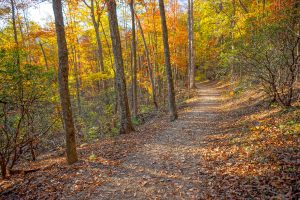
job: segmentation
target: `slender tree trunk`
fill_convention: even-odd
[[[295,23],[295,28],[297,33],[297,37],[300,38],[300,21],[299,12],[300,6],[300,2],[299,0],[295,0],[294,4],[295,14],[296,18],[295,16],[296,25]],[[296,69],[296,78],[299,83],[300,79],[300,58],[299,58],[297,63],[295,64],[297,64]],[[296,50],[296,56],[299,57],[300,57],[300,42],[298,42]]]
[[[96,35],[97,47],[97,59],[99,64],[97,65],[99,66],[97,70],[97,72],[104,72],[104,68],[103,55],[102,45],[99,31],[99,25],[96,25],[95,22],[93,22]],[[102,84],[102,88],[105,89],[106,85],[104,80],[102,81],[98,81],[99,85]]]
[[[144,95],[143,97],[143,92],[140,86],[138,89],[137,87],[138,91],[139,96],[138,94],[140,101],[140,102],[145,103],[143,100]],[[141,59],[142,59],[140,55],[137,55],[137,62],[138,70],[141,71]],[[141,75],[139,78],[139,82],[141,82]]]
[[[17,31],[16,22],[16,8],[14,0],[11,0],[12,17],[13,30],[14,34],[14,41],[16,46],[16,50],[19,46],[18,39]]]
[[[107,36],[105,32],[104,28],[101,22],[102,21],[99,21],[102,31],[103,34],[105,39],[106,45],[107,46],[110,59],[110,63],[113,68],[113,63],[112,56],[110,48],[111,48],[107,38]],[[114,72],[114,67],[113,70]]]
[[[123,13],[122,17],[124,18],[123,22],[123,27],[124,31],[123,31],[125,43],[125,54],[124,52],[125,57],[123,61],[125,62],[125,65],[124,66],[125,70],[130,71],[128,70],[132,70],[128,68],[130,67],[133,68],[129,65],[132,63],[131,60],[132,59],[131,52],[132,54],[131,49],[129,52],[130,45],[128,45],[127,36],[126,38],[127,26],[127,19],[126,21],[127,16],[126,15],[127,11],[127,7],[128,6],[124,5],[122,15]],[[131,59],[128,59],[129,58]]]
[[[99,30],[100,16],[101,18],[98,8],[99,10],[96,0],[92,0],[90,1],[91,3],[89,6],[85,0],[84,1],[85,5],[90,9],[90,13],[92,20],[93,25],[96,37],[97,49],[97,67],[96,71],[99,72],[104,72],[104,63],[102,46],[100,34]],[[105,88],[105,81],[98,81],[98,89],[100,89],[100,85],[102,82],[102,88]],[[96,13],[95,10],[95,3],[96,3]],[[96,16],[97,14],[97,18]]]
[[[152,39],[153,49],[152,47],[153,59],[154,66],[153,68],[155,73],[154,74],[154,84],[156,95],[157,100],[158,102],[161,96],[161,87],[160,70],[158,64],[158,56],[157,51],[158,53],[157,42],[157,33],[155,17],[155,10],[156,6],[154,6],[151,11],[152,12],[152,16],[153,32]],[[148,17],[148,22],[149,26],[151,24],[149,18]],[[149,39],[151,42],[151,38],[149,35]],[[153,3],[152,1],[149,2]]]
[[[25,40],[24,45],[25,46],[26,46],[28,53],[26,60],[31,66],[31,64],[32,60],[31,55],[32,54],[31,49],[29,46],[30,43],[28,41],[26,42]],[[26,14],[25,15],[25,10],[23,9],[22,11],[23,15],[25,30],[26,36],[30,35],[29,34],[29,25],[28,21],[27,17],[28,18]],[[19,16],[20,25],[21,24],[21,20]]]
[[[158,95],[158,97],[161,98],[162,96],[162,90],[163,90],[162,86],[162,82],[163,80],[161,76],[161,72],[158,62],[159,57],[158,52],[158,48],[156,27],[155,26],[154,37],[154,52],[153,50],[154,58],[154,63],[156,70],[155,69],[156,73],[157,85],[158,91],[157,89]]]
[[[141,36],[143,41],[145,52],[147,60],[147,64],[149,73],[149,78],[151,83],[152,91],[152,97],[153,103],[156,109],[158,109],[158,106],[156,98],[156,90],[154,81],[153,77],[153,73],[151,65],[149,52],[146,42],[143,30],[139,19],[137,15],[135,13],[137,21],[137,22],[140,29]]]
[[[80,87],[79,71],[80,67],[80,52],[76,50],[75,46],[73,46],[74,62],[73,63],[74,69],[74,73],[76,89],[76,96],[78,112],[78,113],[80,117],[82,112],[81,108],[81,104]],[[79,44],[78,39],[77,40],[77,44]]]
[[[75,71],[76,87],[76,93],[77,101],[78,113],[81,117],[82,112],[81,103],[81,99],[80,84],[81,86],[79,76],[80,71],[79,73],[80,65],[80,55],[78,52],[77,58],[77,62],[75,67]]]
[[[102,72],[104,71],[103,53],[101,40],[99,30],[99,26],[95,27],[95,24],[94,26],[96,34],[97,47],[97,51],[99,62],[99,71]]]
[[[158,53],[157,37],[157,33],[155,20],[154,9],[153,11],[153,16],[152,14],[153,24],[154,33],[153,36],[153,44],[154,42],[153,49],[153,55],[155,68],[156,76],[157,89],[158,95],[157,95],[159,100],[160,99],[162,95],[161,94],[162,89],[161,87],[161,83],[162,81],[160,75],[160,70],[158,64]]]
[[[81,88],[81,83],[82,83],[80,71],[81,71],[81,57],[80,53],[81,53],[79,49],[77,55],[76,72],[76,84],[77,100],[77,107],[78,105],[79,115],[83,114],[82,113],[81,102],[81,97],[82,93]],[[77,37],[76,41],[78,46],[81,44],[79,44],[79,40]]]
[[[1,168],[1,174],[3,179],[6,179],[7,177],[7,163],[4,157],[5,156],[1,156],[0,160]]]
[[[168,86],[168,100],[169,104],[170,120],[173,121],[177,119],[178,118],[176,106],[175,97],[174,86],[173,82],[171,65],[170,60],[170,53],[168,39],[168,33],[166,19],[164,3],[164,0],[159,0],[159,5],[161,21],[162,31],[164,48],[165,66],[167,78]]]
[[[190,78],[190,88],[196,88],[195,81],[195,72],[196,68],[195,67],[194,50],[194,30],[193,25],[194,27],[193,9],[193,0],[191,0],[191,47],[190,51],[191,59]]]
[[[172,23],[171,28],[173,38],[172,36],[173,57],[177,57],[176,42],[175,43],[176,37],[176,28],[177,10],[177,0],[171,0],[170,3],[172,5],[170,5],[172,9],[171,10],[173,13]],[[175,61],[172,66],[173,72],[174,88],[176,89],[178,81],[177,78],[176,67],[177,69],[177,64]]]
[[[135,23],[134,0],[130,0],[129,5],[131,13],[131,20],[132,38],[132,46],[131,50],[132,62],[132,113],[135,118],[137,115],[138,110],[137,101],[137,57],[136,50],[137,52],[136,43],[136,38]]]
[[[49,67],[46,55],[43,45],[41,41],[39,41],[39,43],[43,56],[46,68],[47,72],[49,69]]]
[[[188,7],[187,9],[188,13],[188,17],[187,21],[188,25],[188,70],[187,68],[188,76],[188,89],[190,89],[191,81],[190,83],[191,78],[190,80],[191,74],[191,29],[190,31],[191,27],[191,13],[190,15],[191,9],[190,10],[191,6],[191,0],[188,0]]]
[[[24,34],[22,26],[22,21],[21,23],[20,15],[19,15],[17,10],[16,9],[17,13],[17,17],[16,15],[17,19],[18,27],[20,35],[21,41],[21,46],[28,51],[28,56],[30,53],[30,49],[27,48],[25,43]],[[29,63],[29,60],[27,55],[26,58],[26,63]]]
[[[109,20],[110,32],[112,43],[113,52],[116,71],[116,87],[117,91],[120,117],[120,127],[119,131],[121,135],[122,134],[128,133],[134,130],[131,122],[131,118],[130,114],[127,94],[123,62],[121,44],[120,35],[118,26],[118,22],[116,10],[116,4],[115,0],[106,0],[107,5],[108,9],[108,16]]]
[[[194,34],[193,27],[194,23],[193,14],[193,0],[188,0],[188,50],[189,68],[188,66],[189,72],[189,87],[191,88],[195,88],[195,73],[194,54]]]
[[[296,70],[298,71],[296,74],[297,83],[298,82],[300,82],[300,63],[299,59],[298,59],[297,68]],[[298,43],[297,48],[297,55],[296,53],[297,57],[299,57],[300,55],[300,43]],[[298,22],[297,27],[298,37],[300,37],[300,22]],[[300,7],[299,5],[298,7]]]
[[[17,28],[16,21],[16,6],[14,0],[11,0],[12,18],[13,29],[14,37],[14,41],[15,45],[14,49],[15,53],[14,60],[14,64],[17,70],[17,72],[20,76],[21,77],[21,73],[20,58],[20,52],[18,38]],[[19,97],[22,102],[23,98],[23,87],[22,78],[20,78],[18,81],[18,85],[17,83]]]
[[[234,44],[234,35],[235,21],[236,7],[235,0],[232,0],[232,7],[233,7],[231,19],[231,32],[232,46],[231,44],[232,51],[235,49]],[[235,80],[234,79],[234,74],[235,74],[234,70],[234,66],[235,65],[231,64],[231,81]]]
[[[71,106],[70,95],[68,84],[68,72],[69,68],[68,63],[68,52],[65,34],[61,0],[53,0],[53,8],[55,20],[56,33],[57,37],[58,50],[59,64],[58,78],[60,98],[62,110],[62,115],[64,124],[64,128],[66,132],[66,148],[67,160],[68,164],[72,164],[78,160],[76,148],[75,130],[72,112]]]

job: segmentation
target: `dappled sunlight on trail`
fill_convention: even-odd
[[[299,155],[299,138],[296,134],[289,132],[283,132],[284,128],[279,126],[279,118],[274,116],[280,114],[279,109],[264,109],[261,105],[262,99],[256,96],[254,100],[249,101],[250,94],[234,99],[224,93],[228,92],[228,86],[224,86],[219,83],[205,82],[197,85],[194,97],[186,101],[186,105],[179,111],[179,119],[170,123],[167,116],[157,118],[146,124],[139,127],[136,132],[87,145],[82,145],[78,148],[82,161],[71,166],[64,166],[62,157],[46,158],[40,163],[53,163],[48,167],[38,172],[23,183],[18,192],[27,194],[28,187],[35,191],[42,183],[44,188],[62,199],[181,199],[269,199],[275,197],[290,199],[297,196],[300,177],[296,167],[298,164],[297,155]],[[296,116],[298,111],[296,110],[290,113],[291,117]],[[44,194],[37,197],[43,198],[48,196]],[[9,199],[15,199],[12,194]]]
[[[242,117],[235,114],[234,109],[243,109],[242,103],[239,107],[232,107],[231,101],[224,101],[224,97],[220,95],[226,87],[215,83],[208,82],[198,85],[197,94],[194,98],[188,100],[185,108],[179,112],[179,119],[163,129],[151,140],[147,142],[136,152],[129,155],[117,171],[116,176],[110,178],[111,183],[99,188],[97,192],[109,197],[131,199],[159,198],[168,199],[214,199],[231,198],[238,199],[260,197],[269,197],[278,194],[287,197],[293,193],[293,189],[287,187],[296,179],[290,175],[283,178],[286,184],[281,188],[275,187],[272,184],[278,184],[277,179],[272,178],[272,175],[278,173],[278,167],[267,162],[260,162],[252,156],[253,152],[242,145],[244,141],[240,135],[245,131],[239,126],[235,125]],[[230,107],[233,111],[227,110]],[[252,145],[256,145],[254,140]],[[95,194],[94,199],[98,199]]]

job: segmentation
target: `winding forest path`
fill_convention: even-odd
[[[66,165],[63,149],[39,158],[37,162],[30,163],[29,169],[33,169],[38,165],[38,171],[24,175],[15,176],[11,181],[0,181],[0,188],[6,183],[12,185],[0,195],[0,200],[31,199],[70,199],[74,200],[93,199],[131,199],[235,199],[299,199],[299,173],[296,168],[299,164],[299,136],[290,134],[284,135],[279,128],[279,124],[286,124],[286,115],[281,120],[282,113],[274,108],[271,113],[254,91],[235,99],[219,95],[228,89],[228,85],[205,82],[197,85],[198,89],[193,92],[194,97],[187,101],[184,108],[179,109],[179,119],[173,122],[168,121],[168,116],[158,116],[137,127],[137,132],[106,138],[78,147],[80,161],[71,165]],[[296,120],[299,111],[295,110],[290,113],[288,121]],[[257,98],[254,102],[249,97]]]
[[[204,198],[204,189],[206,193],[210,183],[210,175],[202,165],[203,161],[205,147],[208,142],[205,137],[220,131],[218,127],[217,120],[220,103],[220,92],[214,83],[206,83],[198,85],[197,94],[194,98],[188,100],[185,108],[179,111],[179,119],[171,123],[170,126],[158,133],[151,139],[141,146],[137,152],[130,154],[118,168],[114,176],[110,177],[109,181],[94,191],[93,199],[145,199],[149,198],[154,199],[183,199],[195,199]]]

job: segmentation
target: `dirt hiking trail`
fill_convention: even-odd
[[[295,134],[285,133],[278,128],[280,124],[284,124],[287,119],[281,119],[282,113],[280,109],[274,108],[271,113],[262,99],[257,98],[256,91],[234,98],[223,94],[228,93],[228,85],[211,82],[205,82],[197,85],[197,89],[192,92],[193,96],[185,102],[184,106],[179,109],[179,119],[171,123],[166,115],[158,115],[145,123],[137,127],[135,132],[114,137],[103,138],[91,143],[86,143],[79,146],[78,150],[80,161],[72,165],[66,165],[63,148],[48,156],[40,157],[37,162],[32,162],[28,169],[35,168],[35,164],[41,169],[24,176],[20,175],[14,178],[11,187],[0,194],[0,199],[10,200],[19,199],[45,199],[49,200],[62,199],[70,200],[95,199],[119,200],[124,199],[189,199],[202,199],[299,199],[300,176],[297,170],[299,159],[299,137]],[[290,116],[289,122],[298,115],[296,109],[286,116]]]
[[[185,108],[179,111],[179,119],[171,123],[169,127],[156,134],[154,138],[145,143],[138,151],[129,155],[123,163],[119,166],[115,176],[111,178],[108,182],[97,189],[92,197],[93,199],[97,199],[101,198],[106,199],[156,199],[195,199],[204,198],[203,191],[209,187],[210,175],[200,164],[204,162],[202,153],[207,143],[205,136],[222,132],[218,127],[217,117],[220,104],[220,92],[213,83],[207,83],[205,84],[197,85],[197,95],[193,98],[188,100]]]

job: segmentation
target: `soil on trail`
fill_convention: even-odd
[[[195,97],[188,100],[185,109],[179,110],[179,119],[173,122],[158,133],[150,140],[141,146],[137,152],[130,154],[120,166],[108,182],[97,189],[91,198],[98,199],[101,197],[105,199],[144,199],[148,198],[185,199],[198,199],[207,196],[203,191],[210,192],[206,190],[210,183],[210,178],[211,174],[208,174],[207,170],[200,165],[203,163],[203,150],[208,142],[205,137],[223,131],[219,128],[217,119],[220,102],[220,91],[215,84],[210,83],[198,85],[197,93]]]

